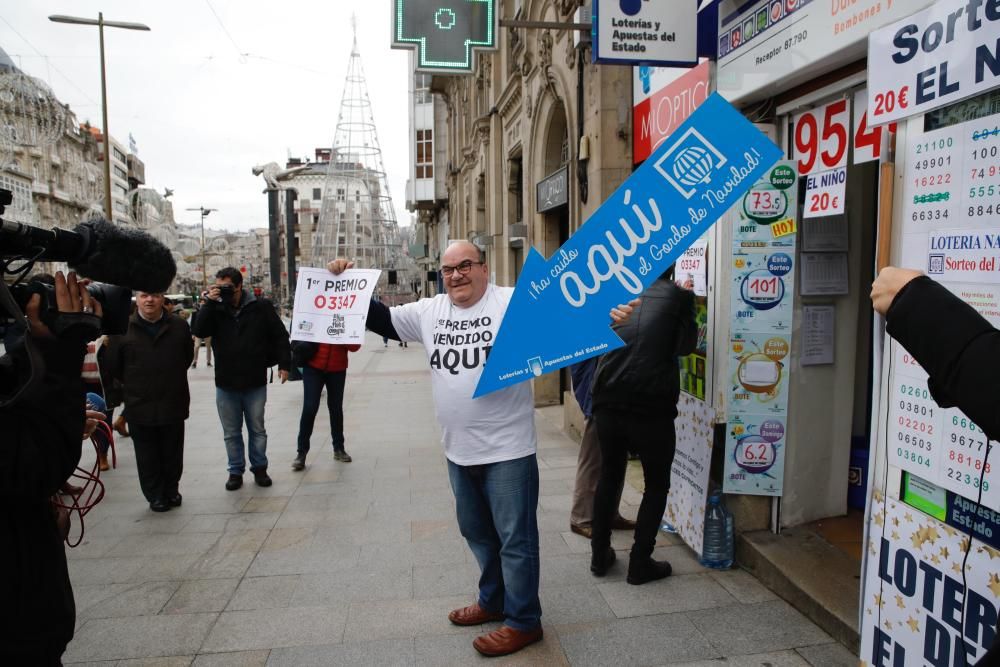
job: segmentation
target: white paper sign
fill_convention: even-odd
[[[854,94],[853,109],[853,146],[854,150],[853,159],[854,164],[860,164],[871,161],[881,160],[883,156],[888,155],[890,135],[896,133],[896,124],[894,123],[872,126],[868,119],[868,94],[867,89],[860,89]]]
[[[707,296],[707,259],[708,239],[699,239],[677,260],[675,272],[675,282],[683,288],[693,290],[697,296]]]
[[[810,174],[807,178],[806,203],[805,203],[803,217],[808,219],[843,214],[845,210],[845,202],[847,171],[845,166],[834,170]]]
[[[595,0],[593,7],[593,20],[596,33],[594,44],[594,61],[598,62],[693,66],[697,63],[697,2],[652,2],[636,0]]]
[[[311,342],[337,344],[362,344],[364,339],[365,323],[371,297],[381,272],[375,269],[350,269],[336,276],[325,269],[301,268],[298,273],[293,315],[291,339]]]
[[[821,107],[809,110],[797,115],[792,118],[794,136],[792,157],[797,161],[798,173],[802,175],[839,168],[846,165],[849,142],[850,112],[848,98],[841,98]]]
[[[944,282],[985,283],[1000,283],[1000,233],[995,231],[973,230],[951,230],[942,232],[934,232],[929,235],[929,244],[927,272],[932,278]],[[995,186],[980,186],[980,190],[989,187],[992,191]]]
[[[800,294],[804,296],[815,295],[841,295],[848,294],[848,265],[846,253],[808,253],[802,252],[800,256],[801,275]]]
[[[801,355],[801,362],[802,366],[830,364],[834,363],[834,338],[835,306],[804,306],[802,313],[803,347]]]
[[[940,0],[926,9],[871,33],[868,52],[869,124],[879,124],[919,114],[950,104],[1000,85],[1000,54],[997,46],[1000,39],[1000,21],[995,20],[996,5],[961,0]]]

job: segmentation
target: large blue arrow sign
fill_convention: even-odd
[[[622,346],[624,342],[609,328],[609,309],[638,296],[753,185],[782,154],[778,148],[718,94],[713,94],[578,230],[548,261],[532,247],[474,394],[477,397]]]

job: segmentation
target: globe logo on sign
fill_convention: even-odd
[[[690,199],[697,191],[697,186],[710,183],[715,172],[729,161],[726,157],[694,127],[690,128],[665,151],[654,164],[655,169],[686,199]]]
[[[641,4],[642,0],[619,0],[619,4],[621,11],[627,15],[632,16],[638,14],[641,8]]]
[[[690,146],[683,149],[674,162],[672,169],[675,178],[683,185],[694,186],[700,183],[707,183],[713,167],[713,161],[711,155],[703,148],[696,146]]]

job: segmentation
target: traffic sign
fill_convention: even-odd
[[[623,346],[623,342],[610,328],[609,309],[638,296],[669,267],[763,176],[780,157],[782,151],[718,94],[714,94],[643,163],[548,261],[531,249],[474,395],[479,396]]]
[[[422,71],[465,74],[472,73],[474,65],[474,54],[476,50],[493,50],[497,49],[498,19],[495,0],[393,0],[393,33],[392,48],[416,50],[417,70]]]

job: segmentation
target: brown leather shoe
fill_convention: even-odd
[[[591,539],[592,535],[592,528],[589,526],[580,526],[576,524],[570,523],[571,532],[572,532],[581,536],[587,539]]]
[[[492,621],[501,621],[505,618],[503,614],[498,612],[490,612],[480,607],[477,602],[464,608],[456,609],[449,613],[448,618],[453,624],[461,626],[469,626],[480,625]]]
[[[110,470],[110,466],[108,462],[107,456],[104,454],[98,454],[97,458],[99,470],[103,472]]]
[[[614,530],[634,530],[636,526],[636,522],[619,515],[611,521],[611,528]]]
[[[500,656],[514,653],[543,638],[543,631],[541,626],[531,631],[520,631],[505,625],[500,628],[475,639],[473,643],[474,648],[485,656]]]

